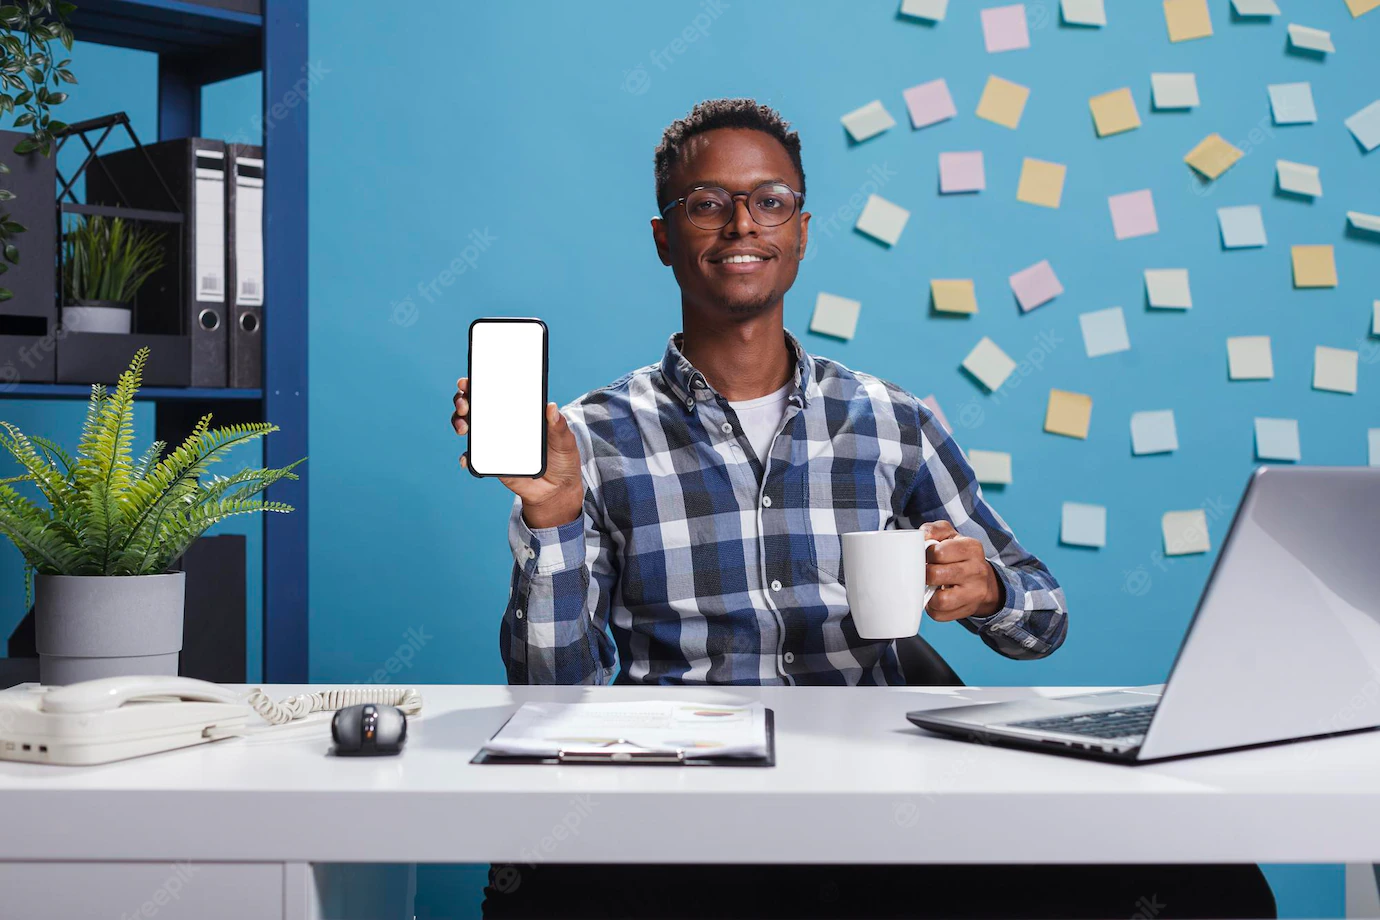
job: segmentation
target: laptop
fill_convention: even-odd
[[[1380,727],[1380,467],[1263,467],[1252,474],[1165,684],[1060,697],[946,707],[906,713],[909,720],[923,729],[968,740],[1126,763],[1139,763],[1327,736]]]

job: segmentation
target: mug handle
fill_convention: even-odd
[[[939,586],[935,585],[926,585],[923,597],[922,610],[923,612],[928,606]],[[923,552],[927,555],[928,548],[942,541],[932,539],[927,539],[924,544]],[[926,564],[928,565],[927,559]]]

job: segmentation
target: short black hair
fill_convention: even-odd
[[[654,167],[657,204],[662,207],[671,170],[681,160],[685,143],[694,136],[719,128],[743,128],[761,131],[776,139],[786,150],[800,178],[799,193],[805,193],[805,177],[801,157],[800,137],[775,109],[749,98],[727,98],[702,101],[684,118],[675,120],[666,128],[655,152]]]

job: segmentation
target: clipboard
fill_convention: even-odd
[[[762,757],[730,757],[720,758],[696,757],[680,750],[674,752],[651,750],[646,751],[574,752],[559,752],[557,756],[538,756],[493,754],[481,747],[469,764],[535,764],[566,765],[570,764],[621,765],[703,766],[714,767],[775,767],[776,760],[774,709],[764,708],[767,745],[766,755]],[[503,729],[501,725],[494,735]]]

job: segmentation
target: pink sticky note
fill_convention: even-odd
[[[1158,225],[1151,190],[1145,189],[1138,191],[1110,196],[1108,200],[1114,227],[1115,238],[1119,240],[1157,233]]]
[[[953,429],[939,405],[933,394],[920,399],[921,403],[927,407],[936,417],[951,434]]]
[[[1023,312],[1027,312],[1051,300],[1065,291],[1054,273],[1048,260],[1043,260],[1035,264],[1011,275],[1009,281]]]
[[[943,152],[939,153],[940,185],[941,193],[975,192],[985,189],[985,177],[983,151],[965,151],[963,152]]]
[[[945,80],[941,78],[904,90],[903,95],[909,111],[913,127],[922,128],[956,116],[956,109]]]
[[[983,9],[981,14],[986,50],[991,53],[1029,48],[1030,44],[1024,3]]]

